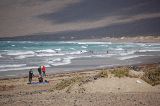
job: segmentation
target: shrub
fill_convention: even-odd
[[[83,79],[80,77],[73,77],[75,78],[68,79],[64,79],[59,83],[58,83],[54,86],[54,90],[60,90],[65,89],[65,88],[70,86],[76,83],[77,82],[79,82]]]
[[[104,70],[100,72],[95,76],[98,78],[107,78],[108,76],[108,75],[107,71]]]
[[[115,77],[119,77],[120,78],[125,76],[129,76],[129,69],[127,68],[117,68],[118,69],[114,69],[112,72],[111,70],[112,75],[113,73]]]
[[[158,67],[154,69],[149,69],[145,70],[145,74],[143,75],[142,79],[153,86],[159,84],[160,84],[160,67]]]

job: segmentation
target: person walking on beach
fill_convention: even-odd
[[[30,69],[29,74],[29,83],[30,85],[32,81],[32,77],[34,76],[32,69]]]

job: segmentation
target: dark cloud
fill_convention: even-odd
[[[49,33],[54,38],[59,39],[64,36],[69,38],[69,36],[73,36],[81,38],[84,38],[88,36],[94,36],[99,37],[111,35],[115,35],[119,36],[123,35],[148,34],[159,33],[160,24],[159,19],[160,21],[160,0],[1,0],[0,7],[0,37],[8,36],[12,37],[13,36],[23,36],[23,35],[27,36],[35,34],[41,36]],[[47,32],[45,34],[42,32]]]
[[[158,0],[154,0],[150,1],[146,0],[109,0],[80,0],[82,1],[75,4],[72,4],[61,10],[53,13],[49,13],[40,15],[38,17],[43,19],[59,23],[73,22],[80,21],[87,21],[98,20],[108,16],[122,15],[129,16],[142,13],[150,13],[160,11],[159,4],[157,3],[160,3]]]
[[[0,39],[1,40],[46,40],[48,41],[53,40],[57,41],[58,40],[65,40],[82,39],[98,38],[109,37],[114,37],[131,36],[137,36],[141,35],[145,36],[150,35],[158,36],[160,33],[160,29],[159,31],[160,26],[160,22],[159,18],[154,18],[154,20],[152,19],[146,19],[142,21],[137,21],[133,23],[120,24],[118,25],[107,26],[96,28],[83,30],[77,31],[76,30],[70,31],[63,31],[55,33],[39,33],[31,35],[16,37],[10,38],[6,38]],[[155,26],[151,28],[150,26]]]
[[[100,38],[108,36],[109,37],[115,37],[126,36],[130,35],[128,36],[142,35],[146,36],[151,34],[152,36],[152,34],[156,35],[160,34],[160,29],[159,31],[160,25],[160,20],[159,18],[156,18],[152,19],[147,19],[139,21],[128,23],[123,23],[118,25],[116,24],[111,26],[107,26],[96,28],[84,30],[78,31],[67,31],[56,33],[54,34],[60,36],[63,37],[61,36],[65,36],[69,38],[72,37],[70,36],[77,38],[89,38],[93,37]],[[52,33],[53,36],[54,33]]]
[[[125,8],[121,11],[119,13],[115,13],[118,15],[119,14],[123,14],[129,16],[130,15],[143,14],[152,13],[156,13],[160,12],[160,6],[159,8],[160,1],[158,0],[145,0],[145,1],[130,7],[126,8]]]
[[[16,6],[18,5],[21,6],[19,5],[23,6],[27,6],[36,5],[47,2],[51,1],[53,0],[1,0],[0,2],[0,6],[3,7],[8,7],[16,5]]]

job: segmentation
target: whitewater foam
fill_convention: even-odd
[[[77,44],[81,45],[90,44],[113,44],[110,42],[81,42],[69,41],[65,42],[63,41],[60,43],[66,43]]]
[[[102,47],[108,47],[108,45],[99,45]]]
[[[19,67],[23,67],[27,65],[25,64],[15,64],[11,65],[1,64],[0,68],[6,68]]]
[[[37,54],[34,56],[40,57],[44,57],[57,56],[63,56],[65,54],[61,53],[53,53],[55,54],[46,53],[48,54],[42,53],[38,54]]]
[[[125,49],[122,48],[116,48],[115,50],[121,51]]]
[[[120,56],[131,55],[137,52],[135,51],[129,51],[125,53],[120,53]]]
[[[61,58],[57,58],[55,59],[47,60],[47,63],[50,64],[54,64],[56,62],[61,62],[63,60]]]
[[[51,49],[47,49],[45,50],[37,50],[36,53],[42,53],[40,52],[44,53],[42,52],[51,53],[55,53],[56,51]]]
[[[116,54],[103,54],[99,55],[94,55],[91,57],[111,57],[115,55]]]
[[[57,48],[59,49],[54,49],[57,51],[61,51],[61,48]]]
[[[82,54],[88,52],[86,50],[82,50],[80,51],[76,51],[68,53],[66,54],[72,54],[73,55],[78,54]]]
[[[8,51],[7,55],[15,56],[16,55],[21,55],[34,54],[36,52],[30,51]]]
[[[61,58],[58,58],[51,60],[55,62],[56,61],[61,61],[62,59]]]
[[[85,46],[81,46],[81,48],[88,48]]]
[[[10,71],[19,70],[23,70],[36,69],[39,67],[37,66],[26,66],[26,64],[16,64],[14,65],[4,65],[4,67],[0,66],[0,71]],[[52,67],[50,65],[46,64],[46,65],[43,66],[47,67]]]
[[[72,50],[77,50],[74,48],[69,48]]]
[[[39,68],[37,66],[34,66],[30,67],[22,67],[12,68],[4,69],[0,69],[0,71],[8,71],[21,70],[25,70],[30,69]]]
[[[21,55],[14,58],[17,59],[24,59],[30,57],[34,57],[36,55]]]
[[[59,66],[64,65],[71,64],[71,60],[75,58],[76,57],[66,57],[68,58],[63,58],[62,61],[50,64],[53,66]]]
[[[160,50],[156,49],[158,50],[138,50],[138,52],[155,52],[153,51],[157,52],[155,51],[160,51]]]

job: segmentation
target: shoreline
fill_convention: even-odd
[[[153,63],[140,63],[128,65],[124,65],[114,66],[99,68],[101,67],[98,68],[86,69],[75,70],[77,71],[73,70],[65,71],[57,72],[47,73],[46,72],[47,76],[57,75],[62,74],[66,74],[71,73],[72,74],[73,73],[90,72],[98,70],[107,70],[116,68],[127,67],[138,67],[136,68],[140,67],[149,66],[155,65],[159,65],[160,63],[160,62],[157,62]],[[25,75],[23,76],[10,77],[0,78],[0,80],[6,80],[15,79],[28,78],[28,75]],[[35,77],[38,77],[38,74],[35,74]]]
[[[110,69],[122,67],[129,67],[133,66],[137,67],[138,66],[142,66],[156,64],[160,64],[160,62],[153,62],[155,63],[151,62],[146,62],[148,63],[142,63],[130,64],[113,66],[104,67],[100,67],[87,69],[72,70],[70,70],[58,71],[46,73],[48,75],[54,75],[59,74],[72,73],[83,72],[92,71],[99,70]],[[16,76],[12,76],[0,77],[0,80],[17,79],[24,78],[28,78],[28,73],[27,75]],[[33,69],[36,74],[35,73],[36,78],[38,76],[37,69]],[[27,73],[29,72],[26,70],[23,71],[27,71]],[[19,70],[17,71],[21,71],[23,70]]]

